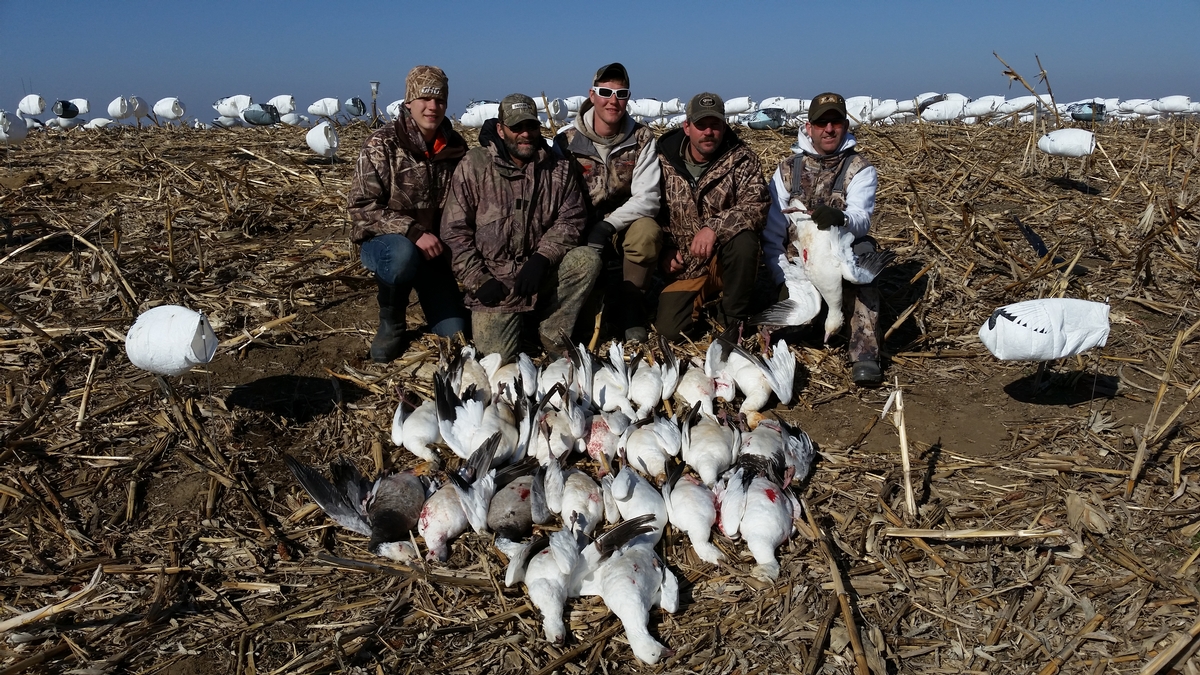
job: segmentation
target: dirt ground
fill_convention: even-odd
[[[0,416],[0,621],[68,598],[101,569],[98,586],[60,610],[0,633],[0,672],[271,673],[296,672],[852,672],[861,635],[863,666],[874,672],[1133,672],[1181,640],[1180,672],[1196,672],[1188,631],[1196,622],[1200,497],[1196,481],[1197,310],[1196,125],[1180,122],[1101,129],[1107,159],[1070,163],[1029,152],[1030,128],[863,129],[859,139],[882,175],[874,234],[899,257],[883,278],[888,387],[862,390],[850,384],[844,345],[823,346],[810,330],[790,333],[798,361],[797,400],[772,412],[802,427],[821,450],[812,476],[797,487],[830,545],[802,519],[780,552],[784,572],[773,586],[748,576],[753,561],[740,543],[715,537],[731,562],[717,567],[698,560],[683,535],[669,531],[659,551],[683,584],[678,613],[652,612],[651,631],[674,652],[655,667],[634,661],[619,623],[598,598],[569,601],[567,643],[548,644],[522,588],[503,588],[504,559],[485,536],[464,535],[447,562],[405,567],[370,556],[363,539],[336,528],[313,508],[281,461],[285,452],[317,466],[346,455],[366,472],[416,461],[387,436],[400,387],[427,398],[440,344],[418,333],[404,358],[384,366],[365,359],[375,325],[374,285],[346,238],[345,195],[363,125],[343,128],[344,159],[331,163],[306,156],[301,131],[248,129],[204,134],[187,130],[45,135],[11,151],[1,177],[0,364],[6,414]],[[1111,302],[1114,323],[1107,346],[1051,365],[1039,379],[1035,363],[999,363],[975,336],[992,309],[1008,302],[1058,294]],[[204,309],[222,343],[213,362],[171,381],[180,402],[173,411],[156,380],[128,363],[122,341],[136,313],[165,302]],[[917,513],[906,513],[898,427],[879,413],[895,385],[902,389]],[[1013,214],[1039,232],[1055,254],[1080,266],[1069,275],[1038,257],[1012,224]],[[793,135],[746,132],[768,170],[787,153]],[[848,585],[853,625],[839,611],[834,578]],[[1147,436],[1134,491],[1126,497],[1126,481]]]

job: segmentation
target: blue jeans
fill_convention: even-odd
[[[416,290],[421,307],[431,331],[440,336],[451,336],[460,331],[466,333],[469,315],[450,266],[449,249],[444,250],[442,256],[426,261],[419,248],[406,237],[398,234],[386,234],[373,237],[362,244],[360,255],[363,266],[375,273],[380,282],[394,286],[399,302],[406,305],[411,290]]]

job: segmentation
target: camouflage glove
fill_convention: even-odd
[[[478,289],[473,292],[474,297],[482,304],[487,307],[494,307],[500,304],[509,294],[508,288],[501,282],[494,278],[488,278]]]
[[[514,283],[514,290],[518,295],[528,297],[536,294],[540,286],[542,278],[549,264],[549,260],[538,252],[531,256],[518,273]]]
[[[592,226],[587,235],[587,245],[597,250],[602,250],[611,244],[614,235],[616,231],[615,227],[607,221],[599,221]]]
[[[828,206],[822,205],[814,209],[811,213],[812,220],[817,224],[818,228],[824,230],[834,226],[840,227],[845,225],[845,214],[841,211]]]

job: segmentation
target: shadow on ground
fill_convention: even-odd
[[[289,375],[273,375],[239,385],[233,389],[226,400],[228,406],[273,413],[297,423],[306,423],[316,417],[329,414],[341,404],[354,402],[366,395],[366,391],[354,385],[331,378],[323,378]]]
[[[1005,386],[1004,390],[1012,399],[1024,403],[1043,405],[1075,405],[1097,399],[1111,399],[1117,394],[1119,379],[1115,376],[1082,372],[1069,372],[1067,373],[1045,373],[1035,389],[1036,374],[1032,374],[1014,381]]]

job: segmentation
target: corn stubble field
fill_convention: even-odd
[[[652,667],[633,660],[619,622],[596,597],[569,601],[567,643],[549,644],[522,589],[503,587],[504,560],[487,539],[470,533],[453,544],[450,562],[409,568],[369,556],[362,540],[331,525],[285,471],[284,452],[318,466],[343,453],[365,470],[416,463],[387,438],[399,386],[428,397],[439,344],[419,337],[402,360],[381,367],[363,359],[375,325],[374,285],[348,242],[345,203],[356,149],[369,130],[360,124],[341,129],[346,160],[310,159],[300,130],[155,130],[37,135],[9,153],[0,177],[3,410],[0,420],[0,622],[57,602],[56,611],[0,632],[0,672],[146,673],[421,672],[925,672],[1136,672],[1148,664],[1195,673],[1190,635],[1200,634],[1198,434],[1194,400],[1199,393],[1197,125],[1191,120],[1097,128],[1101,151],[1087,161],[1049,158],[1032,149],[1040,128],[912,125],[859,130],[860,144],[882,175],[874,234],[899,257],[883,278],[889,378],[902,386],[917,513],[907,513],[897,426],[878,417],[888,390],[860,390],[850,385],[843,347],[800,331],[792,342],[798,358],[798,402],[774,413],[805,428],[821,451],[811,478],[798,487],[812,516],[780,551],[783,573],[773,586],[754,580],[743,544],[713,537],[732,562],[718,567],[698,560],[683,536],[669,529],[659,550],[681,581],[680,610],[651,614],[651,631],[675,653]],[[1055,294],[1111,302],[1114,324],[1107,346],[1057,364],[1034,392],[1034,364],[996,362],[975,335],[996,305]],[[213,364],[174,381],[180,402],[168,404],[155,381],[126,360],[122,341],[137,312],[165,302],[205,310],[223,343]],[[793,133],[742,131],[770,171],[789,151]],[[1040,232],[1060,266],[1033,253],[1012,217]]]

